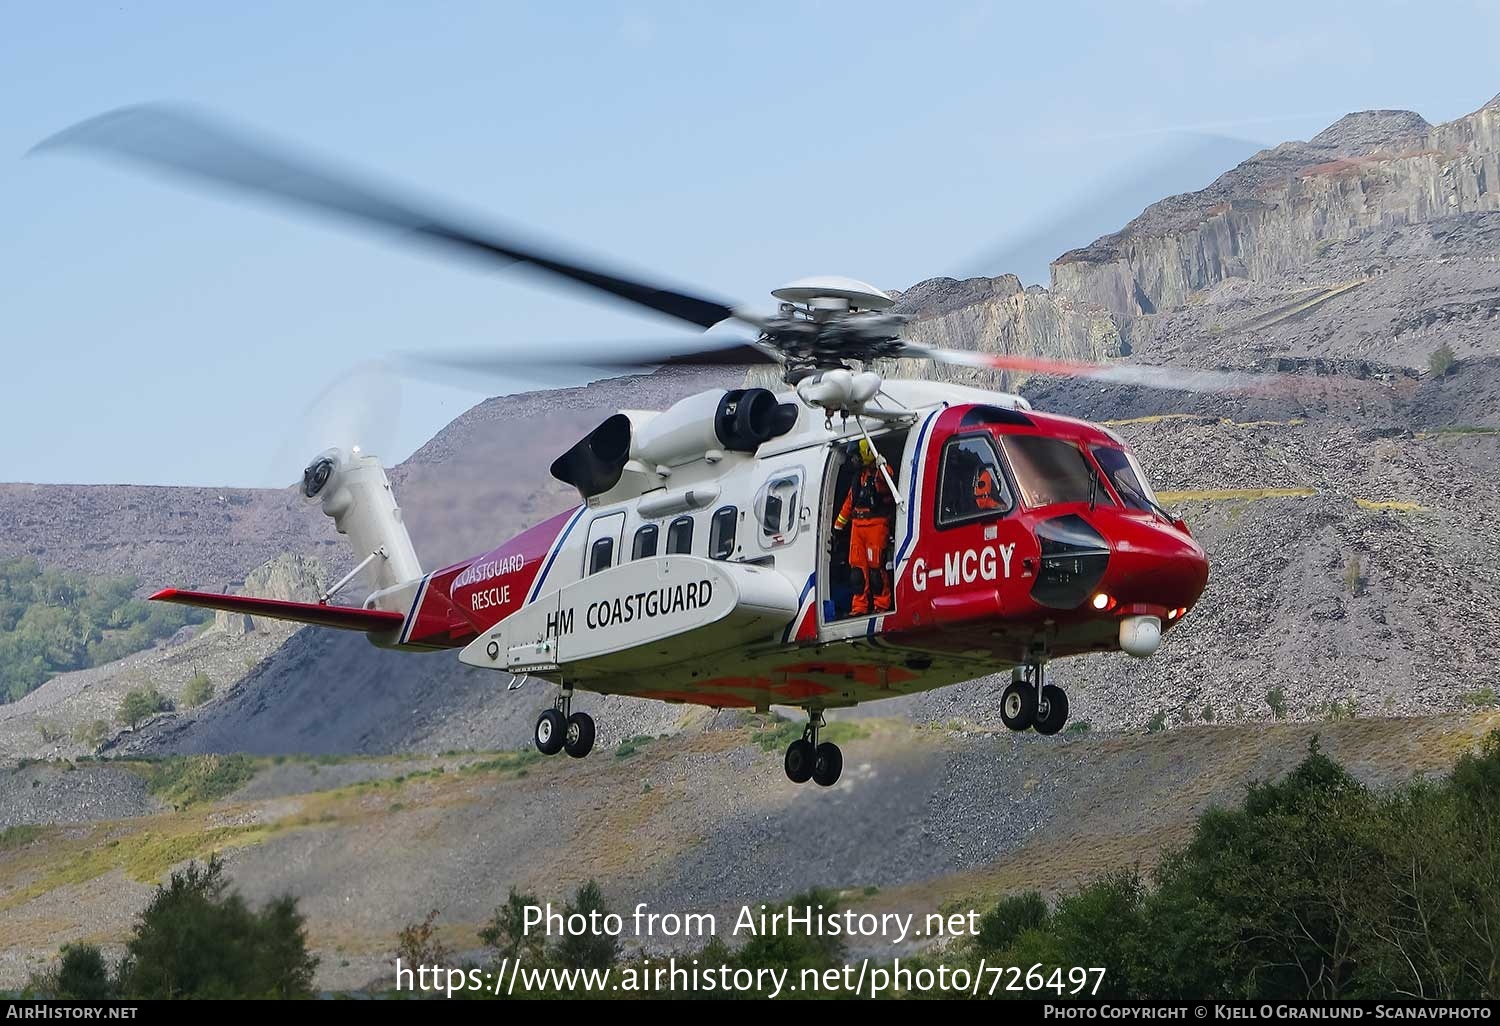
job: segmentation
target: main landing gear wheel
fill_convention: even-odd
[[[817,755],[811,742],[804,738],[792,742],[787,748],[784,760],[784,768],[787,776],[794,783],[803,784],[812,777]]]
[[[1028,682],[1014,679],[1003,692],[1000,713],[1002,721],[1012,731],[1023,731],[1032,726],[1036,719],[1038,708],[1038,697],[1036,688]]]
[[[803,736],[788,746],[784,761],[784,767],[788,777],[792,782],[800,784],[812,780],[824,787],[830,787],[839,780],[842,769],[842,754],[838,746],[830,742],[818,743],[818,733],[825,724],[820,710],[809,710],[809,721]]]
[[[1036,710],[1034,728],[1038,734],[1053,735],[1060,731],[1067,721],[1069,709],[1066,694],[1062,689],[1052,685],[1046,685],[1041,690]]]
[[[582,712],[577,712],[567,717],[563,743],[563,747],[569,756],[575,758],[582,758],[589,754],[593,746],[595,738],[595,726],[591,716]]]
[[[811,775],[813,780],[820,786],[829,787],[836,783],[841,775],[842,765],[842,754],[838,746],[830,742],[824,742],[817,746]]]
[[[534,731],[534,741],[537,749],[544,755],[553,755],[563,749],[567,730],[566,722],[562,712],[556,709],[547,709],[539,715]]]

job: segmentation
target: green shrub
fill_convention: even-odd
[[[1037,929],[1046,925],[1050,914],[1046,901],[1039,892],[1034,890],[1004,898],[980,918],[975,944],[982,951],[998,954],[1006,950],[1027,930]]]
[[[214,687],[211,679],[205,672],[199,671],[194,673],[185,686],[182,697],[184,705],[191,709],[200,706],[214,697]]]
[[[1268,690],[1265,696],[1265,700],[1275,720],[1284,720],[1287,715],[1287,705],[1284,692],[1280,687],[1275,687]]]
[[[1165,710],[1158,709],[1148,722],[1147,727],[1148,733],[1154,733],[1162,731],[1166,728],[1166,722],[1167,714]]]
[[[122,701],[117,714],[117,721],[135,730],[142,721],[159,712],[171,710],[172,706],[169,700],[154,688],[130,690]]]
[[[105,720],[100,719],[90,722],[80,723],[74,730],[74,741],[91,749],[97,749],[109,735],[109,725]]]
[[[1430,373],[1437,378],[1449,375],[1458,362],[1454,351],[1448,343],[1444,342],[1430,354],[1428,362]]]

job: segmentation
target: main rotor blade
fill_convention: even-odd
[[[397,229],[506,264],[521,263],[704,328],[737,316],[734,308],[722,302],[625,278],[534,249],[489,230],[476,230],[397,197],[388,190],[355,181],[352,177],[315,167],[314,162],[268,144],[258,143],[201,115],[169,105],[153,104],[122,108],[84,121],[41,142],[31,152],[70,148],[90,149],[135,161],[151,167],[380,226]]]
[[[905,357],[924,358],[947,364],[1044,376],[1092,379],[1112,383],[1199,393],[1225,393],[1236,392],[1261,393],[1292,390],[1302,379],[1293,375],[1232,371],[1209,371],[1159,365],[1092,363],[1020,355],[994,354],[973,351],[944,349],[908,342],[903,353]]]
[[[638,341],[587,345],[555,345],[544,351],[506,351],[474,350],[403,353],[400,360],[412,367],[431,366],[500,375],[523,371],[527,368],[586,367],[599,368],[642,369],[657,366],[744,366],[777,365],[782,362],[774,350],[751,341],[730,341],[724,346],[684,350],[679,343]]]

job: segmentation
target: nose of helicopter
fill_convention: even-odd
[[[1101,593],[1106,594],[1111,608],[1132,607],[1164,609],[1163,627],[1174,622],[1196,603],[1206,587],[1209,570],[1207,554],[1179,519],[1175,524],[1132,522],[1129,529],[1116,539],[1108,573],[1101,585]]]

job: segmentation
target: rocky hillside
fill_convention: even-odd
[[[1357,237],[1372,229],[1428,222],[1466,213],[1500,210],[1500,96],[1477,111],[1447,124],[1432,126],[1414,112],[1370,111],[1348,115],[1307,142],[1289,142],[1253,156],[1199,192],[1170,197],[1151,206],[1121,231],[1063,255],[1052,266],[1055,292],[1126,314],[1152,313],[1186,304],[1193,295],[1226,280],[1274,281],[1302,267],[1332,241]]]
[[[1238,802],[1249,782],[1283,774],[1304,756],[1313,737],[1364,782],[1379,786],[1445,770],[1500,720],[1492,712],[1421,720],[1373,719],[1266,727],[1198,726],[1147,735],[1071,734],[1053,738],[874,719],[844,726],[845,776],[831,791],[788,783],[777,744],[757,744],[753,724],[614,747],[581,762],[513,753],[349,760],[256,760],[253,777],[224,799],[172,808],[145,787],[140,764],[35,765],[0,772],[0,829],[14,807],[33,825],[0,849],[0,988],[18,986],[62,944],[86,938],[116,956],[155,883],[177,860],[221,850],[235,885],[255,904],[286,892],[298,896],[325,989],[362,988],[388,978],[399,930],[437,908],[441,940],[460,952],[478,947],[477,933],[513,886],[558,903],[589,879],[598,880],[613,908],[732,913],[740,904],[781,900],[813,885],[838,889],[861,912],[988,908],[1000,895],[1033,886],[1055,894],[1113,868],[1154,865],[1164,847],[1185,841],[1195,816],[1210,805]],[[887,958],[893,949],[874,940],[866,951]]]

